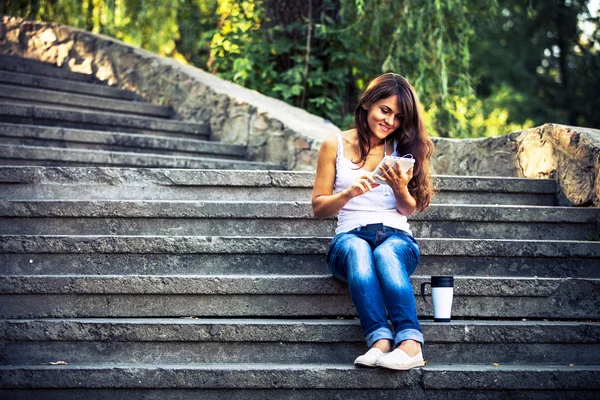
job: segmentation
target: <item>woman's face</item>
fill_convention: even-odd
[[[391,96],[377,101],[367,108],[367,121],[371,133],[379,139],[382,140],[394,132],[400,125],[400,117],[398,105],[399,100],[397,95],[393,95]]]

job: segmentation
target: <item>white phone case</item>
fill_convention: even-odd
[[[396,163],[400,163],[401,169],[405,174],[414,164],[416,160],[412,158],[411,154],[410,157],[405,156],[401,157],[388,156],[384,157],[377,167],[373,172],[372,175],[377,183],[387,185],[385,181],[379,179],[375,176],[378,175],[383,176],[383,168],[385,167],[385,163],[389,162],[392,169]]]

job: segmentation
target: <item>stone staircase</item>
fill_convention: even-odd
[[[0,54],[0,165],[132,166],[141,167],[243,169],[282,169],[281,165],[245,161],[245,147],[209,140],[209,126],[170,119],[172,111],[169,107],[149,104],[137,101],[134,93],[106,86],[92,80],[89,75],[70,72],[36,61]]]
[[[3,57],[0,94],[0,270],[0,399],[354,399],[597,399],[600,395],[600,253],[598,209],[555,207],[555,181],[441,176],[434,178],[439,191],[428,211],[410,217],[423,257],[413,280],[415,290],[432,275],[455,275],[455,298],[452,323],[433,323],[431,303],[417,297],[418,313],[424,329],[426,368],[403,372],[354,368],[352,360],[367,349],[346,288],[327,273],[325,257],[336,219],[314,220],[310,204],[313,173],[277,171],[280,166],[244,161],[244,148],[209,141],[204,126],[170,120],[168,109],[142,104],[125,91],[117,104],[105,98],[122,92],[64,75],[63,71]],[[87,99],[96,87],[97,99]]]

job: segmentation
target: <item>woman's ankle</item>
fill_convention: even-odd
[[[391,340],[385,339],[381,339],[374,343],[371,347],[372,348],[377,348],[381,350],[382,352],[387,353],[391,351],[392,349],[392,344]]]
[[[405,352],[409,357],[413,357],[419,353],[420,351],[421,353],[421,347],[422,349],[421,343],[413,340],[407,340],[402,342],[401,342],[400,346],[397,347],[401,349],[401,350]]]

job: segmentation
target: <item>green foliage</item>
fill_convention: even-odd
[[[473,58],[472,70],[476,80],[475,88],[479,98],[493,98],[501,90],[511,89],[511,96],[503,99],[498,105],[507,109],[513,121],[531,120],[536,125],[548,122],[553,122],[600,128],[600,116],[596,111],[600,105],[597,94],[600,89],[600,56],[598,16],[593,17],[587,8],[589,2],[577,0],[560,0],[545,2],[521,2],[504,0],[500,2],[501,12],[494,24],[476,23],[475,28],[482,40],[474,41],[471,51],[479,56]],[[581,28],[586,25],[591,31],[584,35]]]
[[[180,36],[177,24],[177,10],[184,0],[167,1],[161,0],[40,0],[33,1],[15,0],[7,1],[1,11],[15,16],[59,23],[114,37],[164,56],[172,56],[176,54],[175,40]]]
[[[331,2],[323,1],[322,7],[316,10],[310,21],[301,15],[296,21],[285,26],[277,25],[264,29],[265,16],[261,1],[255,0],[241,2],[222,0],[219,10],[221,14],[220,32],[214,36],[211,46],[211,70],[224,78],[267,95],[275,97],[329,119],[339,126],[346,126],[350,123],[352,110],[345,104],[346,85],[353,80],[353,71],[369,61],[364,55],[356,53],[356,42],[352,31],[343,29],[326,14]],[[304,76],[309,23],[311,28],[310,55],[308,62],[308,75]]]
[[[587,10],[589,0],[526,1],[520,0],[161,0],[7,0],[0,3],[0,13],[60,23],[115,37],[149,50],[208,70],[226,79],[297,106],[328,119],[343,129],[349,127],[359,93],[372,78],[389,70],[404,75],[416,88],[423,104],[426,123],[431,134],[452,137],[477,137],[502,134],[551,121],[600,128],[600,96],[600,39],[598,19]],[[585,23],[588,31],[584,36],[581,28]]]

